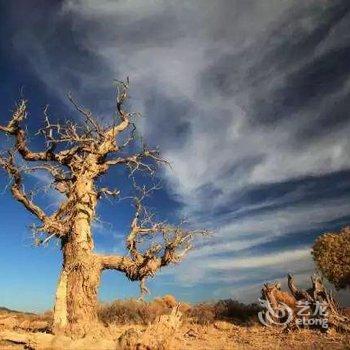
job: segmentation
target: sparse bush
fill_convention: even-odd
[[[111,303],[106,303],[100,306],[99,317],[102,322],[106,324],[137,324],[146,325],[155,321],[155,319],[161,315],[169,313],[172,307],[177,305],[176,299],[171,296],[166,296],[162,298],[158,298],[150,302],[139,301],[135,299],[117,300]]]
[[[350,227],[345,227],[338,233],[327,233],[319,237],[315,242],[313,246],[312,254],[318,268],[324,277],[328,279],[337,289],[341,289],[350,286]]]
[[[226,320],[233,321],[239,323],[243,323],[255,321],[257,319],[257,315],[261,308],[258,304],[253,303],[248,305],[244,304],[232,299],[222,300],[218,301],[215,305],[215,318],[219,320]]]
[[[250,323],[255,321],[260,308],[257,304],[251,304],[247,305],[232,299],[228,299],[224,300],[220,300],[217,302],[208,303],[210,302],[197,304],[192,307],[188,314],[192,321],[196,323],[203,324],[208,324],[212,323],[217,320],[223,320],[232,322],[237,323]]]
[[[218,302],[207,302],[191,305],[184,303],[180,303],[171,295],[165,295],[164,297],[158,298],[152,301],[148,302],[139,301],[134,299],[122,300],[117,300],[111,303],[106,303],[100,306],[99,315],[100,320],[106,324],[134,324],[147,325],[154,322],[160,315],[169,314],[172,308],[179,305],[179,309],[183,315],[184,319],[191,322],[199,324],[210,324],[218,320],[222,320],[241,324],[251,323],[255,321],[260,307],[256,304],[251,304],[247,305],[231,299],[216,301]]]
[[[163,308],[167,308],[171,309],[174,307],[178,306],[180,311],[184,314],[185,314],[191,309],[191,305],[190,305],[186,303],[177,301],[175,297],[173,295],[169,294],[167,294],[160,298],[157,298],[153,301],[156,303],[161,304],[159,305]]]
[[[175,307],[178,303],[176,299],[173,295],[169,294],[167,294],[160,298],[157,298],[153,301],[160,304],[163,306],[169,307],[170,308]]]
[[[214,322],[215,320],[215,304],[207,302],[205,303],[200,303],[193,306],[189,311],[188,315],[192,322],[200,324],[209,324]]]

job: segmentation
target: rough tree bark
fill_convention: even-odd
[[[26,102],[21,100],[8,124],[0,127],[0,131],[14,138],[14,147],[5,154],[0,155],[0,167],[6,170],[11,180],[11,190],[14,198],[24,205],[27,210],[34,214],[40,223],[34,229],[37,244],[45,244],[54,238],[60,239],[63,261],[56,294],[53,331],[75,337],[82,337],[90,334],[92,328],[98,328],[98,290],[102,271],[109,269],[124,273],[130,280],[139,281],[142,294],[146,293],[145,280],[154,276],[157,271],[164,266],[181,261],[190,248],[193,235],[207,233],[200,230],[186,230],[179,226],[172,226],[162,222],[157,224],[143,205],[143,201],[156,187],[147,188],[136,183],[134,173],[140,171],[153,175],[159,163],[166,163],[157,150],[151,149],[142,144],[139,152],[128,152],[128,149],[135,150],[136,143],[135,134],[134,114],[126,112],[122,107],[127,98],[128,83],[118,83],[116,107],[117,116],[109,126],[102,125],[89,111],[82,108],[70,97],[71,102],[83,118],[79,124],[69,120],[63,125],[50,123],[45,109],[45,125],[40,131],[46,139],[47,149],[39,152],[33,152],[29,147],[25,130],[20,126],[27,115]],[[135,214],[130,225],[130,230],[126,235],[126,255],[99,255],[94,252],[92,224],[96,216],[96,207],[99,200],[106,196],[116,197],[120,191],[98,186],[96,180],[113,166],[125,166],[129,173],[128,179],[132,182],[136,193],[133,197]],[[26,193],[23,186],[24,172],[47,171],[52,178],[52,188],[63,194],[65,198],[54,213],[48,214],[34,202],[32,196]],[[25,165],[20,167],[16,162],[16,155],[21,156]]]
[[[57,286],[56,293],[54,309],[53,329],[55,329],[55,333],[60,333],[64,331],[68,323],[67,302],[67,274],[63,269],[60,274]]]

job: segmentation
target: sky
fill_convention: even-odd
[[[300,285],[307,286],[314,267],[309,249],[318,235],[341,227],[350,222],[350,117],[350,5],[349,1],[255,0],[171,0],[94,0],[74,1],[14,0],[0,3],[0,123],[5,124],[16,102],[23,96],[29,101],[28,129],[32,136],[42,121],[43,109],[48,103],[50,116],[61,118],[76,118],[66,96],[69,91],[101,118],[110,116],[113,112],[114,79],[130,78],[130,106],[143,114],[138,123],[139,130],[150,145],[159,147],[173,167],[161,169],[162,189],[154,196],[151,205],[161,218],[174,222],[186,216],[194,227],[213,230],[211,236],[195,243],[195,249],[180,266],[166,268],[148,283],[152,297],[169,293],[190,302],[230,297],[245,302],[255,302],[265,281],[284,280],[288,272],[294,273]],[[61,262],[59,245],[53,242],[47,247],[35,247],[28,227],[34,220],[8,193],[6,174],[0,172],[0,305],[30,311],[41,311],[51,307]],[[101,202],[97,210],[102,220],[93,224],[97,252],[122,252],[131,212],[129,204]],[[108,272],[103,275],[100,294],[101,301],[138,296],[138,286],[116,272]],[[49,209],[59,201],[60,197],[50,191],[38,200]],[[28,177],[28,184],[40,189],[47,184],[47,177]],[[118,172],[105,179],[109,183],[127,184]],[[1,135],[2,149],[9,141]],[[32,147],[40,147],[39,142],[32,138]],[[341,296],[344,303],[349,303],[344,292]]]

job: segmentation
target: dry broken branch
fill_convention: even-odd
[[[209,233],[205,230],[187,230],[180,226],[175,226],[162,222],[154,222],[153,218],[154,216],[147,211],[143,204],[144,199],[153,191],[159,188],[158,184],[149,188],[136,186],[134,178],[134,185],[140,194],[132,199],[134,200],[135,213],[130,226],[130,231],[126,240],[126,247],[130,255],[129,259],[117,257],[110,257],[104,260],[104,269],[115,269],[124,272],[130,280],[140,281],[141,298],[149,292],[145,284],[147,278],[153,277],[158,270],[167,265],[179,263],[186,255],[192,247],[192,241],[195,236],[198,236]],[[139,249],[141,244],[147,245],[145,249]],[[152,242],[157,241],[147,246],[148,241]]]

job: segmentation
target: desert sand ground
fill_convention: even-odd
[[[185,321],[173,333],[165,336],[173,338],[163,347],[149,347],[148,349],[171,349],[177,350],[190,349],[216,349],[220,350],[239,349],[350,349],[350,335],[339,333],[334,330],[330,330],[325,333],[315,330],[308,330],[304,329],[291,331],[264,327],[256,323],[249,325],[238,325],[225,321],[215,321],[211,324],[202,325]],[[120,325],[110,325],[106,337],[98,339],[87,338],[82,340],[74,341],[63,337],[59,337],[46,346],[40,345],[34,341],[26,345],[19,338],[25,339],[29,335],[45,336],[53,338],[51,334],[46,334],[49,330],[48,325],[49,317],[44,315],[39,316],[33,314],[15,313],[11,311],[1,310],[0,315],[0,350],[34,349],[41,350],[45,349],[58,350],[93,350],[128,349],[127,344],[122,345],[118,340],[122,334],[131,334],[131,336],[146,333],[149,326],[132,324]],[[158,329],[157,334],[161,336],[162,329]],[[147,349],[146,346],[138,349]],[[18,343],[14,343],[15,337]],[[134,348],[131,344],[129,349]]]

